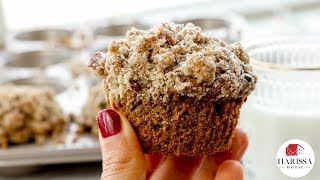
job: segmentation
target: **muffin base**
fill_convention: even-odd
[[[163,155],[186,156],[211,155],[215,153],[224,151],[230,148],[239,116],[241,106],[245,100],[241,98],[233,100],[225,100],[216,102],[206,96],[200,100],[196,98],[174,95],[168,103],[146,101],[138,103],[138,105],[132,109],[128,109],[125,105],[126,101],[113,101],[109,106],[126,116],[132,125],[140,141],[145,153]]]

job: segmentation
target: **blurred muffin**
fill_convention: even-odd
[[[79,130],[78,128],[78,134],[82,134],[86,132],[91,132],[94,136],[98,136],[98,127],[96,121],[96,116],[99,111],[108,107],[105,98],[104,93],[103,93],[101,84],[100,83],[90,88],[88,98],[85,104],[82,109],[82,112],[81,117],[76,119],[76,120],[80,126]]]
[[[109,45],[108,54],[98,53],[94,54],[90,61],[89,65],[96,74],[104,79],[103,83],[108,106],[124,114],[131,123],[138,137],[145,152],[164,155],[187,156],[209,155],[226,150],[230,147],[234,136],[241,106],[255,86],[257,78],[249,65],[249,58],[239,44],[233,44],[229,45],[218,39],[202,33],[200,28],[192,24],[182,25],[177,25],[165,23],[148,31],[133,29],[128,32],[125,39],[113,42]]]
[[[59,141],[60,141],[66,124],[64,116],[59,106],[54,99],[54,93],[52,89],[43,87],[20,86],[8,85],[2,85],[0,88],[0,144],[2,148],[6,148],[10,144],[21,144],[34,141],[39,144],[43,144],[47,137]]]

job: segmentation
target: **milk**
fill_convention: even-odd
[[[314,151],[316,159],[314,167],[308,175],[298,179],[307,180],[311,180],[320,179],[320,117],[319,112],[309,113],[298,112],[298,113],[281,110],[280,112],[277,108],[269,108],[256,104],[251,100],[256,97],[249,97],[248,102],[243,107],[241,111],[239,126],[245,129],[248,133],[250,141],[249,146],[243,161],[246,173],[245,179],[263,180],[267,179],[278,180],[292,179],[283,174],[277,166],[276,159],[277,152],[280,146],[286,141],[292,139],[300,139],[310,144]]]

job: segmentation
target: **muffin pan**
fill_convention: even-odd
[[[101,52],[105,53],[108,52],[108,45],[100,45],[102,46],[98,46],[91,48],[93,49],[88,50],[88,59],[90,59],[90,58],[93,54],[97,52]]]
[[[14,40],[34,43],[39,42],[46,43],[55,46],[72,47],[73,33],[73,31],[64,29],[40,29],[36,30],[26,31],[18,33],[14,36]]]
[[[189,19],[181,21],[176,21],[176,23],[181,24],[193,23],[196,26],[198,26],[202,28],[202,30],[206,31],[211,30],[222,29],[226,29],[230,28],[231,23],[227,21],[222,19],[216,18],[198,18],[194,19]]]
[[[99,161],[101,160],[101,152],[97,138],[87,134],[82,135],[81,137],[77,137],[76,131],[79,126],[71,121],[68,126],[68,131],[64,139],[64,143],[57,144],[54,142],[48,141],[43,145],[37,145],[33,143],[11,146],[7,149],[0,149],[0,172],[5,171],[9,168],[14,168],[16,172],[20,172],[23,174],[25,168],[36,168],[48,164],[69,163]],[[44,77],[30,77],[32,78],[18,79],[5,82],[8,83],[18,85],[47,86],[52,87],[57,93],[55,99],[63,110],[65,114],[74,113],[76,114],[80,112],[82,102],[85,102],[87,91],[86,80],[77,79],[72,83],[67,83]]]
[[[104,52],[104,53],[108,52],[108,45],[107,45],[103,47],[99,47],[92,50],[91,54],[97,52]]]
[[[110,37],[117,36],[125,36],[127,31],[134,27],[138,29],[148,29],[149,27],[150,26],[141,23],[135,22],[134,23],[122,24],[109,24],[111,25],[97,27],[94,31],[94,35],[97,36],[112,36]]]
[[[227,41],[231,41],[230,36],[228,31],[229,31],[231,24],[231,23],[225,20],[217,18],[199,18],[195,19],[189,19],[181,21],[175,21],[176,23],[181,24],[193,23],[196,27],[197,26],[201,27],[203,31],[208,32],[209,32],[222,39],[223,40]]]
[[[230,43],[235,42],[237,42],[241,40],[244,32],[244,28],[246,27],[245,22],[241,17],[231,14],[229,14],[225,16],[219,15],[195,15],[194,17],[190,16],[184,17],[177,17],[172,19],[173,22],[180,24],[192,23],[197,26],[201,27],[203,31],[212,34],[217,37],[221,39]]]
[[[95,43],[93,44],[101,45],[105,45],[113,41],[113,40],[117,40],[124,37],[125,36],[127,31],[134,27],[138,29],[148,29],[149,27],[148,25],[137,22],[131,22],[127,23],[120,23],[114,24],[116,23],[111,24],[107,24],[104,26],[98,26],[93,30],[94,40]]]
[[[6,62],[5,63],[4,65],[8,67],[17,68],[45,68],[51,65],[53,65],[67,61],[71,59],[71,53],[66,50],[55,49],[53,50],[41,50],[29,51],[18,53],[11,53],[7,54],[4,58]]]
[[[67,84],[52,78],[45,77],[41,76],[33,76],[33,77],[18,79],[12,80],[7,82],[8,84],[19,85],[23,85],[41,87],[48,87],[52,88],[55,92],[57,94],[61,93],[67,89]]]

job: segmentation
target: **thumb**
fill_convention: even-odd
[[[114,110],[110,109],[106,109],[99,112],[97,117],[97,121],[100,131],[99,136],[102,154],[103,164],[103,172],[101,178],[102,180],[111,179],[145,179],[146,177],[147,167],[145,157],[142,149],[133,129],[132,129],[131,125],[127,119]]]

